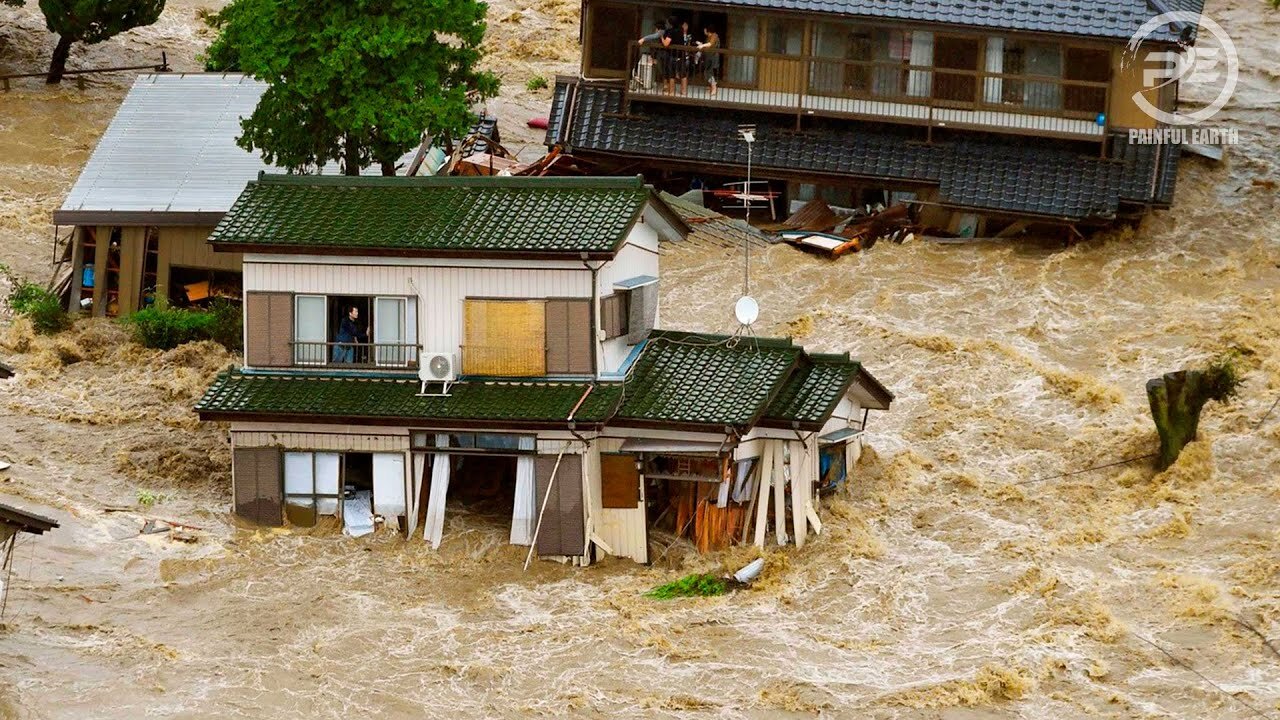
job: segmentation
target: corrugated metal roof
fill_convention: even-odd
[[[221,213],[229,209],[248,181],[254,179],[261,170],[272,169],[257,153],[250,153],[236,145],[241,118],[251,115],[266,85],[240,74],[156,74],[140,76],[130,90],[59,211],[180,213],[187,212]]]
[[[245,75],[208,73],[174,74],[163,73],[138,76],[60,209],[54,212],[55,224],[81,224],[99,221],[121,224],[174,224],[165,217],[200,215],[199,223],[184,219],[177,224],[215,224],[260,171],[281,170],[264,162],[259,152],[248,152],[236,144],[242,119],[252,114],[267,85]],[[380,169],[374,165],[363,174],[380,175]],[[336,167],[326,167],[322,173],[337,173]]]

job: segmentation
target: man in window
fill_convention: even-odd
[[[340,323],[332,353],[332,362],[337,363],[351,363],[355,361],[355,346],[351,343],[367,343],[367,337],[357,322],[359,314],[357,307],[348,305],[346,315]]]

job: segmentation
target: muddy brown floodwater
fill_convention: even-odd
[[[1242,47],[1242,87],[1216,123],[1240,128],[1241,142],[1224,166],[1184,159],[1175,206],[1141,224],[1064,249],[1045,244],[889,245],[832,264],[776,246],[757,259],[754,286],[765,332],[790,332],[819,350],[850,350],[898,394],[893,411],[873,420],[869,452],[848,495],[825,505],[824,535],[802,550],[771,551],[765,576],[755,589],[722,598],[662,603],[640,597],[653,584],[690,571],[737,566],[750,551],[698,559],[678,544],[650,568],[612,561],[585,571],[537,562],[526,575],[495,521],[454,513],[438,554],[420,543],[235,528],[228,516],[227,444],[222,430],[198,425],[188,409],[212,374],[234,360],[210,346],[156,353],[132,347],[114,324],[89,321],[57,339],[33,339],[22,323],[0,326],[0,354],[20,367],[18,379],[0,382],[0,457],[14,464],[0,479],[0,494],[56,516],[62,528],[18,546],[12,593],[0,633],[0,718],[476,716],[570,715],[913,718],[1211,718],[1280,717],[1280,631],[1280,416],[1254,427],[1280,393],[1280,210],[1277,195],[1280,14],[1259,0],[1210,0],[1208,10]],[[50,218],[127,88],[127,80],[98,78],[85,89],[27,84],[0,96],[0,258],[34,277],[48,272]],[[1239,351],[1246,381],[1236,402],[1206,408],[1202,436],[1170,471],[1157,475],[1143,463],[1051,478],[1155,449],[1142,383],[1230,348]],[[497,105],[515,142],[537,143],[513,125],[544,107],[548,96],[523,90],[528,76],[572,70],[577,3],[547,0],[532,5],[494,4],[492,42],[509,90]],[[742,260],[734,251],[670,250],[664,257],[663,312],[669,326],[728,331]],[[84,64],[127,61],[166,49],[180,68],[192,69],[202,43],[193,2],[170,2],[161,22],[75,55]],[[0,72],[39,67],[50,48],[34,8],[0,10]],[[192,545],[137,531],[146,515],[198,525]],[[140,489],[162,497],[149,509],[137,504]],[[1188,87],[1189,103],[1210,94]]]

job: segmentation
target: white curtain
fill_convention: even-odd
[[[753,488],[754,469],[759,462],[757,458],[737,462],[737,472],[732,494],[733,502],[744,503],[749,501]]]
[[[510,539],[511,544],[528,546],[532,543],[537,510],[535,473],[534,466],[535,457],[531,455],[520,455],[517,460],[516,485]],[[532,436],[521,436],[519,440],[519,449],[529,451],[536,449],[536,438]]]
[[[913,66],[932,67],[933,61],[934,38],[933,33],[924,31],[914,31],[912,35],[912,41],[910,51],[910,64]],[[932,89],[932,72],[927,70],[911,70],[908,74],[908,84],[907,91],[910,96],[925,97],[931,95]]]
[[[1003,73],[1004,47],[1004,37],[989,37],[987,41],[985,67],[986,72],[990,74],[998,74]],[[984,101],[989,104],[1000,105],[1003,99],[1003,79],[998,77],[986,77],[984,83]]]
[[[313,505],[314,477],[313,454],[309,452],[285,452],[284,457],[284,486],[286,502],[290,504],[309,507]]]
[[[434,550],[440,545],[445,513],[445,505],[450,474],[450,457],[448,453],[439,452],[434,455],[432,471],[432,480],[424,528],[424,539],[430,542]],[[436,444],[437,448],[447,448],[449,439],[447,434],[436,434]]]
[[[426,468],[427,454],[423,452],[412,452],[412,475],[409,483],[408,514],[408,534],[410,538],[416,532],[419,514],[418,510]]]

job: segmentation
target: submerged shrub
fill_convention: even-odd
[[[699,574],[695,573],[665,584],[656,587],[646,593],[646,597],[658,599],[670,599],[680,597],[705,597],[722,595],[727,592],[727,585],[725,581],[708,574]]]
[[[243,349],[243,313],[240,305],[219,297],[210,305],[209,312],[215,318],[210,330],[209,339],[220,344],[229,351],[238,352]]]
[[[526,89],[531,92],[546,89],[549,85],[548,81],[543,75],[535,75],[526,81]]]
[[[146,347],[163,350],[169,350],[186,343],[210,338],[217,319],[212,313],[162,306],[143,309],[127,316],[123,320],[129,327],[134,341]]]
[[[0,276],[4,277],[11,289],[4,302],[15,315],[27,317],[36,333],[46,335],[55,334],[69,327],[72,319],[63,311],[60,299],[55,293],[16,274],[6,265],[0,264]]]

